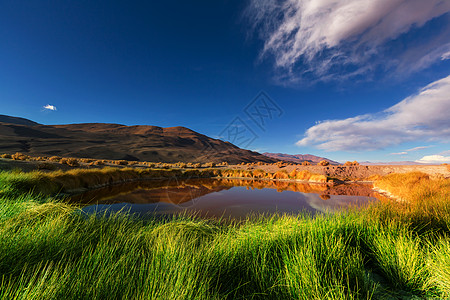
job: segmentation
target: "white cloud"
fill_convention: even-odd
[[[420,147],[416,147],[409,149],[405,150],[406,152],[410,152],[417,151],[425,149],[432,147],[433,146],[418,146]]]
[[[315,146],[320,149],[331,151],[342,150],[346,151],[375,150],[409,141],[425,140],[430,141],[450,141],[450,76],[432,83],[420,90],[420,92],[405,99],[397,104],[378,114],[367,114],[341,120],[331,120],[323,121],[307,130],[304,138],[297,142],[297,146]]]
[[[441,60],[445,60],[450,59],[450,51],[448,52],[447,52],[443,54],[442,53]]]
[[[46,111],[47,110],[56,111],[57,109],[55,106],[48,104],[43,107]]]
[[[405,45],[404,50],[395,57],[388,59],[384,52],[383,46],[413,29],[420,28],[429,21],[450,11],[450,1],[445,0],[283,0],[251,0],[246,11],[254,30],[258,30],[265,43],[261,56],[271,54],[275,59],[275,65],[281,69],[285,79],[295,80],[312,74],[322,80],[326,80],[336,76],[351,77],[372,71],[377,65],[387,67],[402,67],[406,70],[416,70],[427,67],[432,63],[441,59],[450,52],[450,43],[447,28],[426,33],[431,36],[425,45],[421,42]],[[347,68],[345,74],[341,76],[343,68]],[[301,64],[301,68],[295,67]]]
[[[428,155],[430,156],[425,156],[418,160],[415,161],[419,163],[439,164],[446,163],[450,163],[450,156],[444,157],[446,156],[438,155]]]
[[[409,153],[405,152],[401,152],[397,153],[392,153],[389,155],[406,155]]]

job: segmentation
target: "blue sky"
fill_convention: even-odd
[[[45,124],[96,122],[120,123],[128,125],[185,126],[206,135],[230,140],[239,146],[263,152],[309,153],[337,160],[382,161],[420,160],[430,162],[450,162],[450,2],[443,0],[326,0],[240,1],[226,0],[208,1],[0,1],[0,114],[24,117]]]

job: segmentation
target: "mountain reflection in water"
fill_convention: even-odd
[[[253,214],[289,213],[294,214],[304,211],[311,213],[331,211],[351,206],[358,206],[382,198],[367,184],[345,184],[337,185],[313,184],[284,181],[231,179],[193,179],[181,180],[173,178],[173,180],[157,181],[141,181],[112,186],[90,191],[83,194],[72,197],[71,201],[85,204],[84,211],[88,213],[99,212],[106,210],[113,212],[123,209],[131,213],[159,215],[169,215],[187,211],[192,212],[200,216],[241,218]]]

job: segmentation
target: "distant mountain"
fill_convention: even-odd
[[[365,165],[369,166],[374,165],[425,165],[427,164],[411,161],[407,161],[389,162],[372,162],[367,161],[363,162],[360,162],[360,165]]]
[[[264,155],[275,159],[294,162],[299,163],[306,161],[313,163],[317,163],[323,160],[327,160],[330,164],[339,165],[340,163],[326,158],[313,155],[309,154],[300,154],[292,155],[280,153],[269,153],[265,152],[267,153],[261,153]]]
[[[8,116],[6,115],[1,115],[0,113],[0,122],[5,123],[21,125],[25,125],[30,126],[40,125],[40,124],[30,120],[24,118]]]
[[[252,151],[242,149],[228,142],[212,138],[183,127],[170,127],[166,128],[145,125],[129,126],[117,124],[94,123],[63,125],[42,125],[26,119],[2,116],[0,120],[0,153],[11,153],[20,152],[34,156],[52,156],[79,157],[103,159],[148,161],[155,162],[219,162],[226,161],[230,163],[251,162],[264,162],[271,163],[277,160]]]

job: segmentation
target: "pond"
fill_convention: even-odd
[[[294,214],[305,212],[313,215],[319,212],[331,212],[351,206],[360,206],[377,200],[380,195],[373,191],[370,184],[346,184],[336,185],[310,184],[284,181],[262,180],[218,179],[193,179],[181,180],[175,179],[164,181],[142,181],[113,186],[91,191],[72,197],[71,200],[85,205],[82,210],[87,214],[98,213],[114,213],[120,211],[126,211],[141,217],[168,216],[184,212],[202,217],[244,218],[252,215],[281,213]]]

